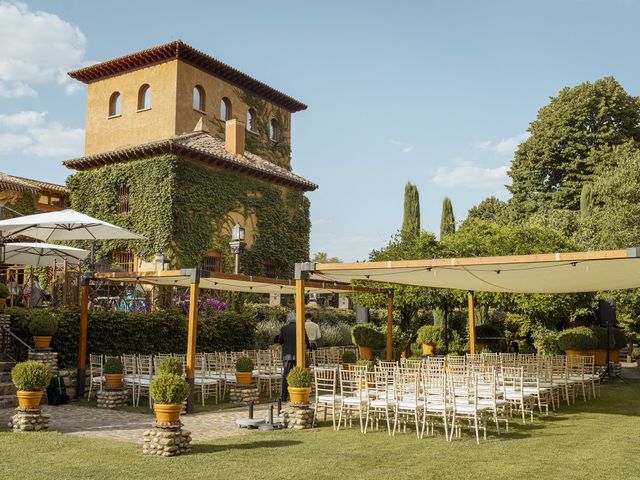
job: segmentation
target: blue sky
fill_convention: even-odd
[[[283,1],[201,2],[130,1],[88,2],[83,0],[15,2],[0,2],[0,171],[62,183],[69,172],[59,162],[82,154],[86,93],[84,85],[66,78],[63,72],[79,66],[116,57],[178,38],[308,104],[310,109],[293,115],[293,170],[319,184],[321,189],[309,195],[312,203],[312,252],[325,251],[346,260],[364,260],[372,249],[382,247],[401,225],[404,184],[410,179],[420,190],[423,229],[438,230],[442,198],[450,196],[458,221],[464,218],[468,209],[491,194],[506,199],[507,170],[514,151],[540,107],[563,87],[613,74],[632,95],[640,94],[639,36],[637,32],[640,4],[630,0],[498,1],[359,1],[287,2]]]

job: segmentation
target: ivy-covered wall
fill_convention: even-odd
[[[36,194],[29,191],[18,192],[12,191],[0,191],[0,203],[5,204],[9,207],[22,215],[28,215],[34,213],[36,210],[37,198]],[[3,212],[4,218],[13,218],[18,215],[7,208]]]
[[[160,251],[170,256],[173,268],[187,268],[200,265],[202,257],[210,251],[216,250],[222,253],[224,271],[233,270],[233,260],[228,244],[230,227],[234,222],[231,213],[255,220],[256,234],[254,243],[242,256],[241,271],[248,274],[262,274],[264,260],[272,262],[281,277],[292,276],[295,262],[308,260],[309,254],[309,202],[302,192],[289,190],[234,172],[211,168],[188,161],[174,155],[164,155],[158,157],[105,166],[94,170],[78,172],[68,179],[72,204],[77,210],[117,224],[146,236],[146,241],[105,241],[98,251],[98,255],[107,255],[111,250],[119,248],[129,249],[148,262]],[[118,185],[129,185],[129,213],[117,213]]]

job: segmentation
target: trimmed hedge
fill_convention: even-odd
[[[574,350],[589,350],[597,347],[598,341],[595,334],[591,329],[581,326],[583,327],[578,327],[564,330],[558,333],[557,343],[560,350],[565,351],[569,349]]]
[[[88,325],[87,346],[87,354],[103,354],[114,356],[124,354],[186,353],[187,331],[187,317],[175,310],[146,313],[131,313],[98,311],[90,312]],[[202,352],[221,351],[237,351],[254,348],[255,319],[252,315],[212,311],[199,316],[197,336],[197,350]],[[52,349],[59,353],[59,364],[61,368],[73,368],[77,363],[77,357],[80,315],[77,309],[51,309],[59,320],[58,330],[52,341]],[[28,327],[33,309],[19,308],[8,308],[6,312],[11,316],[11,330],[29,345],[33,343]]]

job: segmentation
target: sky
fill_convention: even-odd
[[[179,39],[308,104],[309,108],[292,116],[292,164],[294,171],[321,186],[311,194],[311,252],[322,251],[346,261],[365,260],[371,250],[383,247],[401,226],[404,185],[410,180],[420,191],[422,229],[438,232],[443,197],[451,197],[457,221],[465,219],[468,209],[491,195],[507,200],[508,169],[516,146],[527,138],[527,128],[539,109],[562,88],[613,74],[631,95],[640,95],[640,37],[637,33],[640,3],[632,0],[442,1],[251,1],[128,1],[90,2],[79,0],[13,2],[0,0],[0,172],[62,183],[70,173],[60,162],[83,155],[86,86],[67,77],[69,70]]]

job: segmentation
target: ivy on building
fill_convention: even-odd
[[[115,240],[102,242],[97,247],[97,256],[108,256],[111,251],[118,249],[130,250],[146,261],[150,261],[160,253],[168,255],[174,268],[188,268],[200,265],[203,256],[213,250],[222,254],[223,271],[233,270],[233,259],[229,247],[229,228],[234,222],[230,214],[234,212],[246,219],[255,218],[256,234],[255,243],[242,255],[241,272],[248,274],[264,274],[264,261],[272,262],[281,277],[292,276],[295,262],[308,260],[309,254],[309,202],[302,192],[288,190],[238,173],[206,167],[169,153],[157,157],[104,166],[98,169],[78,172],[67,179],[73,207],[82,212],[113,223],[143,235],[147,239],[138,241]],[[118,213],[118,186],[129,186],[129,212]]]

